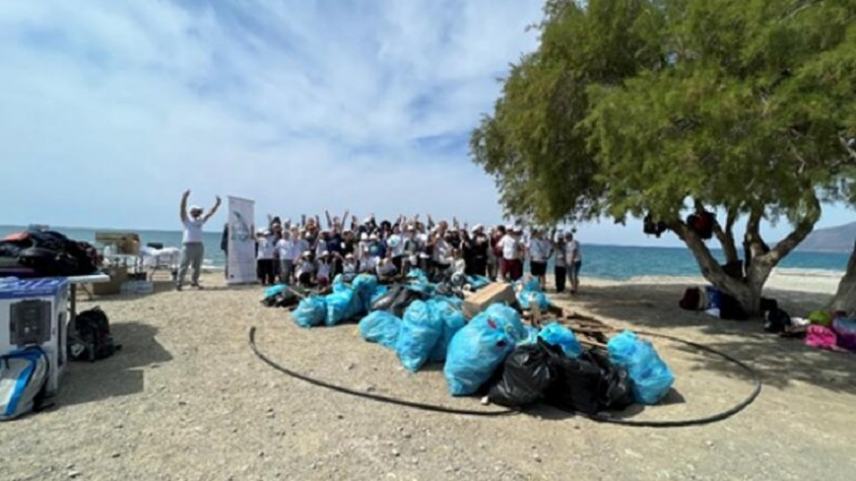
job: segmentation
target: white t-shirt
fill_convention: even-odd
[[[555,265],[558,267],[566,267],[566,259],[565,255],[564,246],[562,246],[559,253],[558,251],[556,257],[555,261]],[[560,246],[556,246],[557,248]]]
[[[298,276],[308,273],[309,274],[313,274],[315,271],[315,267],[314,263],[308,260],[301,261],[298,271]]]
[[[275,247],[274,240],[273,236],[266,236],[258,238],[258,244],[257,259],[261,260],[272,259],[274,258]]]
[[[503,258],[507,260],[513,260],[518,259],[519,255],[519,241],[507,233],[499,242],[502,252]]]
[[[330,269],[330,264],[326,262],[319,262],[317,268],[317,278],[322,279],[329,279]]]
[[[195,219],[189,218],[182,223],[184,227],[182,241],[183,244],[192,243],[199,243],[203,242],[203,237],[202,228],[205,222],[205,220],[200,217]]]
[[[575,240],[566,243],[565,250],[566,256],[566,260],[569,265],[576,261],[582,261],[582,257],[581,253],[580,244]]]
[[[528,247],[531,261],[542,263],[546,262],[550,255],[551,245],[546,239],[531,239]]]
[[[393,257],[398,257],[404,255],[405,251],[405,239],[401,235],[397,234],[393,234],[387,240],[387,244],[391,253]]]
[[[278,256],[281,260],[294,260],[292,248],[293,241],[290,239],[284,239],[284,238],[277,241],[276,245],[276,249]]]
[[[289,258],[295,261],[298,260],[303,253],[304,252],[309,249],[309,243],[304,239],[299,239],[295,240],[291,240],[290,249],[289,255],[285,258]]]
[[[434,261],[443,264],[451,264],[452,261],[451,256],[451,245],[442,238],[438,238],[434,245],[433,253],[433,257]]]

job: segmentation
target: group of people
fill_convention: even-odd
[[[393,221],[378,221],[373,214],[361,221],[347,212],[340,218],[325,212],[326,225],[322,226],[321,216],[302,216],[299,222],[269,216],[268,228],[256,231],[258,279],[264,285],[281,282],[306,286],[325,286],[339,273],[348,281],[360,273],[372,273],[382,281],[391,281],[406,275],[412,268],[419,268],[435,281],[445,280],[463,284],[468,276],[485,276],[492,280],[517,281],[523,276],[524,266],[528,260],[531,274],[545,287],[547,266],[551,258],[555,257],[555,284],[558,292],[564,291],[568,278],[572,294],[579,288],[579,269],[582,263],[581,249],[572,232],[563,233],[532,228],[526,234],[521,226],[509,225],[487,229],[481,224],[471,227],[456,220],[435,222],[429,214],[423,223],[419,215],[411,217],[400,216]]]
[[[480,224],[470,227],[454,218],[451,224],[444,220],[435,222],[429,214],[424,222],[417,216],[378,221],[373,214],[360,221],[346,211],[342,217],[332,217],[325,211],[326,227],[322,227],[321,216],[301,216],[299,222],[268,216],[268,227],[255,232],[258,280],[265,285],[281,282],[311,287],[328,285],[335,276],[341,274],[347,282],[361,273],[374,273],[382,282],[403,278],[411,269],[419,268],[435,281],[448,281],[463,285],[469,276],[484,276],[493,281],[500,280],[511,282],[521,279],[527,262],[531,275],[539,280],[542,288],[546,287],[547,266],[553,257],[556,292],[564,292],[568,279],[571,293],[576,293],[579,287],[579,273],[582,263],[581,249],[572,232],[532,228],[527,231],[519,225],[499,225],[489,229]],[[175,287],[181,291],[188,270],[192,268],[192,285],[199,288],[199,274],[203,256],[202,227],[216,212],[221,202],[218,196],[215,204],[207,213],[199,206],[187,206],[190,190],[181,195],[180,216],[183,226],[182,253]]]

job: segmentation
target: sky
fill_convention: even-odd
[[[469,159],[468,136],[483,114],[490,112],[510,64],[537,47],[537,32],[526,27],[541,20],[541,0],[431,0],[167,1],[161,0],[76,2],[11,0],[0,2],[0,148],[3,184],[0,194],[0,224],[177,229],[179,196],[186,189],[192,189],[191,202],[209,206],[219,194],[255,199],[258,219],[269,213],[295,218],[304,213],[342,212],[347,208],[361,217],[371,213],[384,217],[418,213],[490,224],[502,221],[494,181]],[[623,227],[606,221],[579,226],[580,238],[597,243],[648,245],[679,245],[674,236],[658,240],[644,236],[637,221]],[[818,227],[853,221],[855,212],[840,206],[828,206]],[[784,235],[786,224],[770,228],[770,238]]]

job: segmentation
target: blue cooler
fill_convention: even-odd
[[[67,364],[67,332],[69,317],[68,307],[69,295],[69,284],[66,278],[44,278],[30,279],[0,278],[0,353],[4,354],[28,345],[39,345],[47,353],[49,364],[47,389],[48,395],[53,394],[58,390],[60,378]]]

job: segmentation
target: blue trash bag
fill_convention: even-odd
[[[515,341],[506,327],[492,318],[487,310],[478,315],[454,335],[448,347],[444,373],[447,383],[448,392],[453,396],[459,396],[470,395],[476,392],[493,374],[515,347]]]
[[[524,328],[527,334],[525,338],[521,341],[517,342],[517,345],[537,344],[538,339],[540,330],[533,326],[526,324],[525,323]]]
[[[276,284],[266,288],[263,295],[264,298],[270,298],[278,295],[282,293],[288,286],[284,284]]]
[[[361,305],[354,291],[348,287],[344,289],[333,293],[326,296],[326,305],[327,307],[325,321],[325,325],[330,326],[336,325],[344,321],[352,318],[360,314]]]
[[[500,325],[502,329],[506,331],[511,339],[516,343],[526,338],[528,334],[520,318],[519,314],[516,310],[505,304],[499,303],[494,303],[482,312],[488,315],[488,318]]]
[[[342,274],[337,274],[333,279],[331,283],[332,291],[335,292],[340,292],[346,289],[350,289],[350,288],[345,281]]]
[[[535,302],[538,307],[543,310],[550,308],[550,303],[548,298],[541,289],[537,279],[532,279],[524,283],[516,296],[518,302],[523,309],[530,309],[532,306],[532,302]]]
[[[402,324],[395,345],[396,352],[403,366],[410,371],[414,372],[421,368],[429,359],[437,342],[441,338],[443,330],[443,322],[432,307],[428,303],[417,300],[410,304],[405,311]]]
[[[445,298],[436,298],[428,301],[430,308],[439,316],[443,323],[442,335],[438,340],[431,354],[430,360],[434,362],[440,362],[445,360],[448,346],[449,343],[456,332],[466,325],[466,319],[460,309],[450,302]]]
[[[397,338],[402,324],[402,320],[394,315],[386,311],[374,311],[362,319],[359,323],[359,328],[361,336],[368,342],[375,342],[387,348],[394,349]]]
[[[610,361],[626,369],[632,382],[632,389],[634,400],[642,404],[653,405],[660,401],[668,392],[674,381],[674,376],[666,364],[658,355],[650,342],[638,338],[635,333],[626,330],[609,340],[607,347]]]
[[[352,287],[359,302],[359,307],[363,312],[367,312],[370,310],[371,300],[378,285],[377,278],[373,275],[364,273],[357,276],[351,284]]]
[[[388,285],[378,284],[375,288],[371,296],[370,301],[371,301],[368,309],[366,310],[371,310],[371,306],[379,299],[385,295],[389,290]]]
[[[309,327],[318,326],[324,323],[327,315],[327,308],[325,298],[317,295],[312,295],[300,301],[297,308],[293,311],[292,315],[296,324],[302,327]]]
[[[433,294],[436,286],[430,282],[424,272],[420,269],[416,268],[408,272],[407,277],[407,288],[427,295]]]
[[[476,275],[474,276],[466,276],[467,283],[474,292],[484,287],[490,283],[490,281],[487,277],[483,276]]]
[[[461,309],[464,300],[455,296],[449,296],[437,295],[432,298],[433,300],[446,302],[456,309]]]
[[[548,344],[560,347],[566,356],[570,358],[577,358],[582,352],[582,348],[576,338],[574,333],[568,328],[556,322],[551,322],[542,328],[538,336]]]

